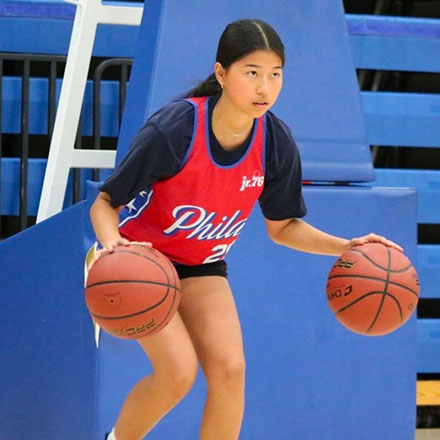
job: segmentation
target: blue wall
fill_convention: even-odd
[[[95,396],[95,356],[94,345],[91,335],[92,327],[83,298],[83,267],[82,263],[85,216],[85,203],[81,203],[46,221],[0,243],[0,282],[3,305],[0,314],[4,334],[0,367],[0,386],[2,393],[0,416],[0,439],[46,439],[73,438],[90,439],[96,416],[93,411]]]

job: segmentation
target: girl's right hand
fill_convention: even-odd
[[[113,253],[115,248],[120,245],[126,246],[131,245],[138,245],[143,246],[152,247],[152,242],[146,242],[130,241],[122,237],[117,239],[110,242],[106,243],[105,247],[97,251],[88,269],[89,271],[93,266],[104,254],[109,253]]]

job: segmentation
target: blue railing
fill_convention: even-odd
[[[0,53],[0,125],[2,135],[19,135],[20,147],[16,157],[4,157],[1,151],[9,148],[0,137],[0,214],[20,217],[20,230],[28,227],[28,217],[37,214],[46,165],[46,158],[30,158],[31,135],[43,135],[48,148],[54,124],[56,108],[60,93],[62,79],[56,79],[57,65],[66,63],[66,56],[27,54],[18,54]],[[93,74],[93,79],[87,82],[76,144],[76,148],[101,148],[102,137],[113,138],[117,137],[123,109],[128,81],[128,71],[132,60],[125,58],[113,58],[99,62]],[[98,180],[109,174],[108,170],[83,170],[71,170],[64,206],[66,207],[84,198],[86,190],[85,181],[89,179]],[[49,66],[49,77],[45,78],[29,76],[33,64]],[[14,62],[22,74],[21,76],[4,76],[2,67],[8,62]],[[106,69],[115,66],[119,71],[119,80],[103,81],[103,74]]]

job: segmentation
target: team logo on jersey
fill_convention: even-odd
[[[121,227],[131,220],[140,216],[145,209],[150,203],[154,191],[150,190],[148,191],[142,191],[133,199],[129,202],[121,212],[121,221],[118,227]]]
[[[246,177],[248,176],[243,176],[242,180],[241,185],[240,191],[244,191],[246,188],[259,187],[263,186],[264,182],[264,175],[260,175],[260,171],[256,170],[253,174],[251,178]]]
[[[237,210],[231,217],[226,216],[222,216],[220,223],[216,212],[209,213],[204,209],[200,207],[192,205],[182,205],[174,208],[172,215],[176,220],[172,225],[163,231],[167,235],[172,235],[180,231],[192,231],[186,238],[188,239],[195,238],[199,240],[210,240],[234,237],[238,236],[248,219],[240,219],[241,211]]]

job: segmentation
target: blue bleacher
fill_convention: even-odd
[[[440,147],[440,95],[432,94],[393,92],[377,92],[363,91],[360,96],[367,129],[367,139],[371,145],[396,146],[419,147]]]
[[[438,56],[440,49],[440,21],[436,19],[426,19],[406,17],[397,17],[362,15],[346,14],[347,22],[353,53],[354,62],[356,67],[362,69],[391,70],[425,72],[440,72],[440,60]]]
[[[419,224],[440,224],[440,171],[432,170],[379,169],[377,169],[375,185],[391,187],[400,187],[404,186],[416,188],[418,196],[418,207],[417,220]],[[440,245],[436,245],[418,244],[417,263],[421,286],[421,298],[440,298]]]
[[[21,78],[15,77],[4,77],[2,88],[2,105],[1,132],[5,134],[17,134],[21,132]],[[48,95],[48,79],[42,78],[30,78],[29,135],[47,135]],[[1,159],[1,198],[2,204],[1,211],[2,215],[17,215],[19,204],[19,189],[20,163],[19,158],[5,157]],[[116,137],[118,132],[119,93],[118,82],[105,80],[101,82],[101,129],[100,133],[102,137]],[[28,162],[29,169],[28,174],[29,183],[28,188],[28,215],[36,216],[38,208],[47,160],[42,158],[30,158]],[[91,136],[93,132],[93,82],[89,80],[86,86],[83,107],[81,132],[85,136]],[[72,178],[70,178],[64,207],[71,206]],[[82,170],[82,183],[91,178],[91,171]],[[56,82],[56,95],[58,101],[62,82],[60,78]],[[102,178],[108,174],[108,170],[102,170]],[[83,190],[82,197],[86,194],[85,185],[82,185]]]
[[[75,6],[58,0],[43,1],[35,0],[1,0],[0,5],[0,52],[54,54],[67,55],[75,12]],[[137,33],[137,27],[114,25],[98,25],[97,33],[93,50],[93,55],[103,57],[133,57]],[[144,4],[132,2],[128,4],[134,7],[140,7]],[[120,2],[103,2],[107,4],[123,4]],[[34,38],[27,38],[32,34]],[[58,38],[53,38],[54,34]]]
[[[347,20],[353,52],[355,66],[360,69],[370,69],[440,73],[440,19],[428,19],[347,15]],[[361,99],[368,140],[371,145],[388,146],[427,147],[440,148],[440,95],[423,93],[385,92],[361,92]],[[440,224],[440,170],[390,169],[376,169],[374,185],[393,187],[413,187],[417,189],[418,199],[417,223],[422,224]],[[439,327],[440,319],[419,319],[418,332],[418,372],[425,373],[440,372],[440,363],[437,355],[440,351]],[[440,245],[419,244],[417,252],[417,267],[420,278],[422,298],[440,298]]]
[[[0,3],[0,52],[9,53],[31,53],[57,55],[67,55],[76,7],[58,0],[43,1],[35,0],[18,1],[12,0],[5,0]],[[138,28],[129,26],[103,25],[98,26],[93,55],[99,57],[133,57]],[[1,132],[5,134],[20,134],[21,90],[21,78],[8,76],[3,78],[2,89],[2,105]],[[18,215],[19,197],[20,162],[18,158],[8,157],[1,159],[1,215]],[[33,77],[30,81],[30,98],[29,135],[47,135],[48,82],[46,78]],[[119,99],[118,84],[113,81],[101,81],[101,136],[116,137],[118,132],[118,111]],[[28,202],[27,211],[28,215],[35,216],[37,212],[46,165],[46,159],[30,158],[28,164]],[[92,136],[93,106],[93,84],[90,79],[87,83],[84,99],[82,119],[82,135]],[[72,204],[72,175],[70,175],[65,200],[64,209]],[[82,184],[91,177],[91,170],[81,170]],[[56,84],[56,95],[58,101],[61,88],[62,79],[57,79]],[[102,179],[108,174],[108,170],[101,170]],[[134,7],[142,7],[143,3],[130,3]],[[82,197],[86,194],[85,185],[82,185]],[[128,4],[120,2],[107,2],[111,4]],[[33,34],[36,38],[27,38]],[[51,38],[55,33],[58,38]]]
[[[20,204],[20,190],[19,186],[20,178],[20,159],[13,157],[6,157],[2,159],[1,167],[1,211],[2,215],[13,216],[19,215]],[[27,214],[32,217],[37,215],[47,162],[47,159],[39,158],[30,158],[28,172],[28,195]],[[86,186],[86,182],[92,179],[92,169],[81,169],[80,174],[81,190],[80,199],[85,199],[87,191]],[[69,174],[63,209],[70,207],[73,203],[73,174],[72,170]],[[100,172],[100,178],[104,179],[111,174],[111,170],[103,169]]]
[[[21,78],[8,76],[3,79],[2,122],[2,133],[9,134],[16,134],[21,132],[20,120],[21,114]],[[47,133],[48,97],[48,78],[31,78],[30,83],[29,134],[43,135]],[[118,133],[118,117],[119,95],[119,87],[117,81],[103,80],[101,83],[101,97],[100,101],[101,109],[101,136],[117,137]],[[85,92],[82,116],[82,125],[81,129],[84,136],[91,136],[93,128],[93,81],[88,79]],[[58,102],[61,89],[62,79],[56,79],[56,94]]]
[[[440,344],[440,319],[419,319],[417,327],[417,371],[425,373],[438,373],[440,364],[440,352],[439,348]]]
[[[19,134],[21,130],[21,77],[4,77],[2,88],[2,105],[1,132],[5,134]],[[20,159],[12,157],[3,157],[1,161],[1,215],[18,215],[19,199]],[[48,79],[42,78],[31,78],[30,83],[29,124],[29,135],[46,135],[48,123]],[[119,87],[116,81],[105,80],[101,82],[100,98],[101,112],[101,129],[100,133],[102,137],[116,137],[118,133],[119,99]],[[35,216],[37,213],[47,160],[42,158],[29,158],[28,165],[28,215]],[[83,136],[93,136],[93,82],[88,79],[84,97],[81,131]],[[64,209],[72,204],[72,174],[67,188]],[[81,170],[81,181],[84,183],[91,178],[91,170]],[[57,79],[56,84],[56,95],[58,101],[60,93],[62,80]],[[101,178],[109,174],[109,170],[101,170]],[[82,198],[86,195],[85,183],[82,186]]]

